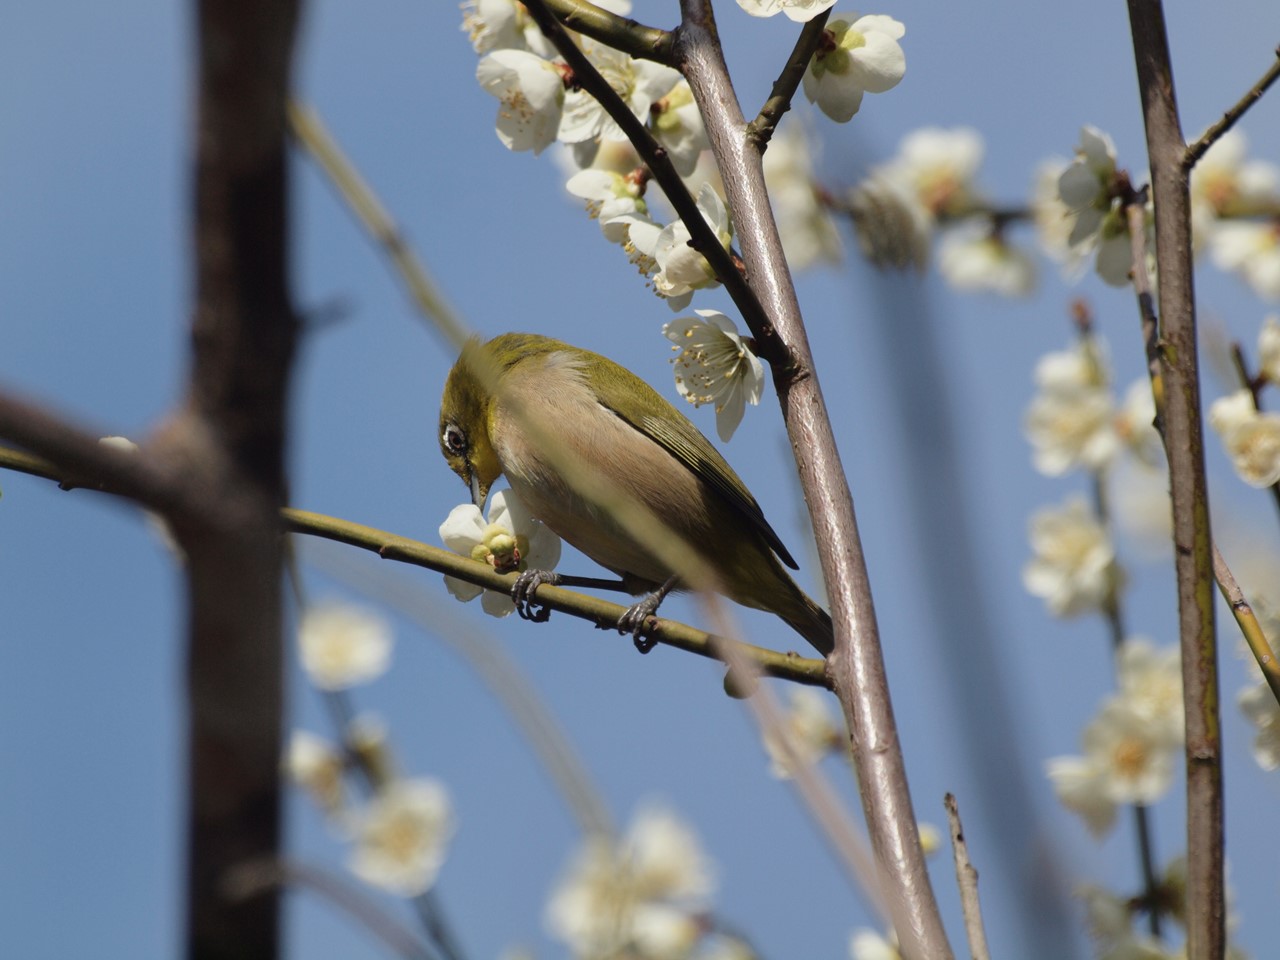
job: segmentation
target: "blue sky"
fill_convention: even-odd
[[[1082,880],[1131,887],[1137,877],[1127,821],[1102,845],[1055,802],[1040,771],[1044,758],[1077,750],[1079,731],[1110,688],[1106,635],[1100,620],[1053,621],[1020,584],[1029,514],[1086,487],[1082,477],[1052,480],[1035,473],[1020,429],[1037,357],[1070,343],[1069,299],[1089,297],[1122,387],[1142,371],[1132,298],[1089,277],[1069,288],[1045,264],[1039,294],[1018,303],[952,293],[932,273],[884,278],[856,261],[799,277],[800,295],[860,521],[919,816],[941,823],[944,791],[959,795],[997,955],[1083,956],[1083,944],[1037,942],[1023,894],[1044,865],[1064,891]],[[179,942],[182,728],[180,577],[137,513],[118,503],[22,476],[0,475],[0,591],[6,610],[0,677],[0,927],[14,956],[167,958]],[[182,392],[190,298],[188,215],[192,46],[187,8],[151,0],[95,3],[16,5],[0,38],[0,380],[103,433],[143,438]],[[507,153],[492,132],[496,104],[473,83],[475,61],[454,3],[311,4],[303,28],[297,74],[300,94],[320,110],[469,324],[486,334],[528,329],[610,354],[675,400],[662,324],[673,316],[561,189],[562,171],[549,159]],[[751,932],[765,956],[846,956],[849,931],[873,923],[788,786],[771,780],[749,716],[721,693],[718,669],[670,649],[640,659],[628,642],[563,616],[537,627],[456,605],[430,571],[393,570],[512,656],[561,721],[619,822],[646,800],[663,800],[690,821],[719,867],[718,912]],[[297,367],[291,473],[295,505],[428,540],[464,491],[436,451],[435,416],[451,350],[415,316],[390,271],[309,164],[294,163],[295,296],[303,311],[342,307],[342,319],[310,333]],[[1141,119],[1123,4],[1085,3],[1064,14],[1038,4],[905,4],[875,9],[906,22],[907,77],[894,92],[869,98],[851,125],[835,128],[806,107],[788,118],[822,133],[822,178],[847,187],[920,125],[975,126],[987,139],[982,185],[997,199],[1020,201],[1041,158],[1069,153],[1084,122],[1112,133],[1122,161],[1142,177]],[[521,942],[554,957],[541,909],[576,840],[574,820],[501,708],[464,662],[437,639],[400,620],[393,670],[355,698],[387,721],[403,770],[444,780],[458,804],[460,826],[439,891],[473,959]],[[1258,0],[1206,15],[1182,4],[1167,11],[1186,130],[1207,126],[1265,70],[1280,32],[1280,11]],[[1255,768],[1233,698],[1246,679],[1229,621],[1222,629],[1229,853],[1244,946],[1260,957],[1277,894],[1274,847],[1254,838],[1259,811],[1274,809],[1278,781]],[[814,583],[780,415],[769,394],[724,449]],[[766,95],[797,29],[781,20],[755,21],[723,1],[717,12],[739,95],[751,112]],[[1235,481],[1210,438],[1217,530],[1229,557],[1277,550],[1270,500]],[[373,940],[305,895],[288,904],[289,955],[310,958],[381,956]],[[1173,587],[1166,560],[1143,562],[1131,550],[1131,630],[1174,641]],[[1251,344],[1267,307],[1233,278],[1200,269],[1201,317]],[[291,851],[339,868],[345,851],[302,797],[288,805]],[[1280,108],[1273,94],[1244,123],[1255,155],[1280,160]],[[290,680],[291,725],[326,731],[326,715],[294,666]],[[1182,851],[1178,789],[1153,812],[1160,860]],[[962,938],[949,862],[937,860],[933,879],[957,944]],[[772,617],[742,616],[753,641],[789,647]],[[676,4],[639,1],[637,18],[669,27]],[[311,570],[311,594],[353,596],[349,588]],[[1013,731],[992,728],[1001,689],[1013,714]],[[667,612],[697,622],[697,608],[677,597]],[[588,560],[568,552],[562,569],[596,573]],[[855,803],[848,773],[832,762],[828,771]],[[694,305],[730,309],[715,292]],[[709,410],[693,419],[714,437]]]

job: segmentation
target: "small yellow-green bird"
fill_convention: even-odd
[[[782,566],[798,567],[741,480],[715,448],[690,421],[639,377],[601,355],[540,335],[508,333],[484,343],[470,342],[453,368],[444,386],[439,431],[441,450],[448,463],[470,489],[474,504],[482,509],[491,486],[502,474],[531,514],[586,555],[621,577],[623,587],[634,594],[651,591],[618,626],[640,635],[645,622],[669,590],[680,587],[671,568],[638,543],[603,509],[579,493],[555,465],[574,461],[591,463],[610,488],[644,506],[714,570],[726,595],[743,605],[776,613],[825,656],[834,648],[830,616],[803,592]],[[539,583],[570,581],[553,574],[525,574],[513,594],[524,616],[528,598]],[[551,457],[528,433],[555,437],[567,455]]]

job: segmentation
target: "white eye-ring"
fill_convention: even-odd
[[[442,435],[442,444],[448,451],[454,454],[461,454],[465,452],[467,446],[465,437],[462,431],[455,425],[450,423],[445,426]]]

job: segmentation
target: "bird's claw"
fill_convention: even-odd
[[[527,570],[519,574],[511,590],[511,598],[515,606],[516,611],[521,618],[533,622],[545,622],[550,618],[551,608],[537,601],[535,594],[538,587],[544,584],[559,584],[561,576],[550,571],[536,570]]]
[[[622,634],[631,634],[636,649],[642,654],[648,654],[656,645],[658,640],[650,635],[658,620],[654,615],[663,597],[652,594],[645,597],[625,611],[619,618],[617,625],[618,632]]]

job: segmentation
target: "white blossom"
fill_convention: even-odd
[[[825,692],[807,688],[798,688],[792,692],[788,709],[782,718],[780,731],[767,730],[763,740],[770,762],[770,773],[778,779],[792,779],[796,766],[813,766],[842,743],[842,735],[832,716]]]
[[[389,624],[371,611],[345,603],[329,602],[306,609],[302,617],[298,632],[302,663],[313,683],[322,690],[338,690],[375,679],[388,669],[392,647],[392,634]]]
[[[463,5],[463,29],[467,34],[476,53],[483,54],[502,49],[526,50],[548,59],[556,57],[554,46],[545,37],[523,4],[517,0],[468,0]]]
[[[1118,697],[1141,719],[1151,724],[1154,737],[1172,745],[1181,745],[1185,737],[1181,657],[1180,649],[1174,644],[1158,650],[1148,638],[1136,636],[1125,640],[1116,654]]]
[[[977,224],[958,228],[946,234],[940,244],[938,264],[941,274],[957,290],[968,292],[986,292],[1008,297],[1021,297],[1029,295],[1035,287],[1036,275],[1035,263],[1027,252],[1006,242],[1002,236],[991,231],[988,227]]]
[[[1280,384],[1280,316],[1272,316],[1266,318],[1258,338],[1258,357],[1260,372],[1270,382],[1274,384]]]
[[[820,201],[815,188],[812,161],[815,149],[798,126],[793,124],[781,128],[775,133],[763,158],[764,175],[787,262],[792,270],[803,270],[820,262],[837,263],[841,260],[841,243],[839,233],[827,209]]]
[[[1115,410],[1102,359],[1092,341],[1080,343],[1071,349],[1045,355],[1037,364],[1034,376],[1039,390],[1028,409],[1024,423],[1026,434],[1034,449],[1033,460],[1036,469],[1047,476],[1059,476],[1077,467],[1097,471],[1108,465],[1119,448],[1119,439],[1114,428]]]
[[[671,163],[683,178],[693,174],[702,152],[709,148],[709,142],[700,112],[687,82],[682,78],[663,96],[653,103],[650,113],[651,128],[655,137],[666,150]]]
[[[1038,166],[1032,188],[1031,209],[1041,250],[1049,257],[1062,265],[1064,273],[1073,279],[1079,275],[1083,258],[1083,250],[1072,246],[1069,241],[1075,225],[1075,218],[1070,208],[1062,201],[1059,190],[1059,182],[1069,163],[1061,158],[1049,158]]]
[[[581,44],[583,52],[608,84],[621,98],[637,119],[647,121],[653,104],[670,91],[680,78],[680,74],[672,68],[649,60],[638,60],[623,52],[589,39],[584,39]],[[566,144],[597,140],[624,141],[627,136],[594,96],[584,89],[571,89],[565,93],[564,106],[557,137]]]
[[[526,570],[551,570],[560,561],[561,541],[555,533],[530,515],[527,509],[512,490],[503,490],[493,494],[487,521],[478,507],[465,503],[454,508],[439,529],[440,538],[451,551],[489,565],[501,573],[522,572]],[[491,616],[505,617],[515,609],[509,594],[492,591],[453,577],[445,576],[445,586],[456,599],[467,602],[482,594],[482,609]]]
[[[901,183],[873,175],[860,183],[848,196],[848,205],[861,251],[865,257],[878,267],[906,268],[910,266],[922,271],[928,259],[933,221],[928,212],[909,189]]]
[[[1113,208],[1112,183],[1116,173],[1116,158],[1114,145],[1108,135],[1091,126],[1084,126],[1081,132],[1081,139],[1074,158],[1059,177],[1059,196],[1073,217],[1073,226],[1067,242],[1073,246],[1094,242],[1101,228],[1103,219]]]
[[[563,67],[532,52],[516,49],[497,49],[483,57],[477,65],[477,79],[483,89],[499,100],[496,130],[498,137],[507,148],[514,151],[532,150],[535,155],[555,141],[565,101]]]
[[[741,421],[747,404],[757,405],[762,394],[764,379],[763,365],[738,333],[736,326],[729,317],[715,310],[696,310],[698,317],[678,318],[663,326],[663,334],[673,343],[675,380],[678,392],[695,407],[708,403],[715,407],[718,437],[727,443]]]
[[[451,804],[444,786],[429,779],[396,780],[381,789],[354,819],[355,846],[350,867],[356,875],[372,885],[404,897],[414,897],[432,887],[444,860],[447,845],[455,829]]]
[[[1235,222],[1223,223],[1216,227],[1210,239],[1210,252],[1215,266],[1225,271],[1238,273],[1259,296],[1268,300],[1280,300],[1280,223],[1271,222]]]
[[[598,836],[590,839],[575,857],[547,906],[547,923],[553,935],[568,944],[576,956],[589,957],[634,953],[659,960],[684,958],[703,932],[699,915],[713,886],[710,869],[693,831],[667,811],[648,809],[637,816],[626,836],[617,842]]]
[[[337,814],[343,807],[343,779],[344,763],[341,751],[326,739],[306,731],[296,730],[291,734],[284,765],[286,774],[293,782],[306,789],[322,809],[331,814]]]
[[[1239,693],[1237,702],[1245,717],[1255,727],[1255,735],[1252,749],[1255,760],[1263,770],[1272,771],[1280,768],[1280,704],[1266,682],[1261,681]]]
[[[689,303],[695,290],[716,287],[719,283],[707,259],[689,245],[691,234],[683,220],[676,221],[656,231],[634,222],[630,226],[630,240],[638,250],[651,259],[657,270],[652,279],[655,293],[664,298],[673,310],[683,310]],[[728,212],[722,200],[710,184],[703,184],[698,193],[697,205],[706,222],[725,249],[730,246],[733,232]]]
[[[897,154],[886,163],[875,168],[874,175],[900,183],[909,189],[924,208],[934,217],[958,216],[969,212],[983,203],[975,185],[975,180],[985,155],[985,147],[981,134],[975,129],[966,127],[950,128],[925,127],[911,132],[900,143]]]
[[[648,207],[643,195],[643,182],[633,173],[625,175],[609,170],[593,168],[579,171],[568,180],[565,187],[571,194],[587,201],[587,209],[590,216],[597,220],[607,240],[624,245],[629,237],[629,223],[635,218],[648,219]]]
[[[884,936],[873,930],[866,928],[860,928],[853,933],[850,940],[850,954],[851,960],[901,960],[901,955],[896,946],[896,938]]]
[[[1210,423],[1221,438],[1237,474],[1249,485],[1259,488],[1269,487],[1280,481],[1280,414],[1258,412],[1249,391],[1244,389],[1216,401],[1210,407],[1208,418]]]
[[[847,122],[858,112],[864,93],[887,92],[900,82],[905,72],[905,56],[898,42],[905,34],[905,25],[886,15],[850,15],[829,20],[823,39],[804,73],[803,86],[805,96],[835,122]]]
[[[771,17],[781,12],[794,22],[807,22],[833,6],[837,0],[738,0],[739,6],[750,15],[758,17]]]
[[[1033,595],[1043,598],[1050,612],[1055,616],[1068,617],[1099,609],[1118,587],[1121,579],[1112,544],[1083,498],[1072,497],[1061,507],[1044,509],[1033,515],[1030,526],[1030,540],[1034,555],[1023,569],[1023,585]]]

